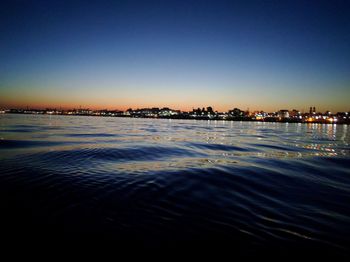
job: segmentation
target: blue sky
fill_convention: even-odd
[[[235,107],[273,111],[283,108],[305,110],[314,105],[321,110],[349,111],[350,88],[350,1],[344,1],[40,1],[10,1],[4,4],[0,11],[0,107],[27,106],[43,107],[58,106],[69,107],[84,106],[92,108],[119,108],[151,106],[169,106],[181,109],[188,109],[210,105],[219,110],[225,110]]]

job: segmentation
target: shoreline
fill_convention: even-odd
[[[286,119],[275,119],[271,118],[263,120],[258,120],[247,117],[241,118],[232,118],[226,119],[203,117],[178,117],[174,116],[170,117],[157,117],[139,116],[117,115],[113,116],[109,115],[103,115],[81,114],[57,114],[35,113],[21,113],[7,112],[1,114],[24,115],[36,115],[59,116],[63,116],[74,117],[78,116],[91,117],[99,117],[122,118],[146,119],[157,119],[180,120],[189,120],[212,121],[216,121],[239,122],[250,122],[273,123],[290,123],[311,124],[334,125],[350,125],[350,120],[346,121],[328,122],[324,120],[322,121],[297,121],[299,120],[284,118]]]

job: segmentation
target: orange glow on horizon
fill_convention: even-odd
[[[48,96],[45,94],[26,94],[6,95],[0,97],[0,109],[22,108],[41,109],[51,108],[52,109],[61,109],[65,110],[82,108],[94,110],[118,110],[125,111],[130,108],[134,109],[143,108],[150,108],[155,107],[160,108],[167,107],[174,110],[191,111],[194,109],[211,106],[214,111],[223,112],[237,108],[246,111],[254,112],[255,111],[264,111],[269,113],[276,112],[282,108],[291,110],[295,108],[302,112],[307,112],[309,105],[301,106],[295,106],[278,102],[278,104],[272,104],[265,100],[257,101],[251,100],[247,101],[242,99],[228,100],[228,101],[220,99],[200,98],[188,99],[181,97],[170,98],[166,97],[167,99],[160,97],[150,99],[146,97],[143,100],[142,97],[112,97],[107,98],[103,96],[90,99],[80,96]],[[317,106],[322,113],[328,110],[336,112],[344,112],[349,110],[340,105],[336,107],[326,106]],[[180,99],[186,99],[181,101]]]
[[[59,105],[55,104],[49,105],[45,103],[40,104],[20,103],[13,103],[9,104],[5,104],[4,106],[0,105],[0,108],[8,109],[13,108],[19,108],[24,109],[28,108],[31,109],[60,109],[65,110],[82,108],[86,109],[97,110],[104,110],[102,109],[111,110],[118,110],[125,111],[130,108],[134,109],[149,108],[162,108],[167,107],[174,110],[187,111],[191,111],[198,108],[206,108],[210,106],[216,111],[223,112],[233,109],[234,108],[221,108],[213,106],[209,105],[186,106],[178,107],[168,105],[164,105],[160,106],[156,105],[151,106],[149,105],[132,105],[128,106],[102,105],[93,105],[79,104],[71,105],[67,104]]]

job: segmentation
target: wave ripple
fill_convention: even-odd
[[[304,251],[335,256],[349,256],[350,228],[350,164],[349,132],[347,126],[268,123],[166,120],[45,116],[6,115],[1,116],[0,143],[0,204],[2,208],[1,224],[5,236],[18,238],[35,234],[47,239],[54,236],[66,239],[106,239],[121,242],[137,243],[150,248],[178,245],[185,243],[200,243],[201,247],[227,247],[240,254],[285,253]]]

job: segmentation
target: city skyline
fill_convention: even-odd
[[[210,105],[222,112],[234,107],[271,112],[286,108],[307,111],[310,104],[323,112],[327,110],[338,112],[349,111],[350,86],[350,19],[347,14],[350,9],[347,1],[282,1],[98,1],[8,1],[0,12],[0,29],[2,33],[0,44],[0,108],[21,107],[35,107],[39,108],[56,107],[69,108],[88,107],[92,109],[120,109],[150,107],[170,107],[182,110],[190,110],[198,105]]]
[[[295,109],[291,110],[285,109],[278,110],[277,112],[271,112],[257,111],[251,112],[237,108],[232,109],[224,112],[220,112],[211,106],[208,106],[195,108],[189,111],[183,111],[168,107],[160,108],[156,107],[148,108],[140,108],[134,109],[130,108],[124,111],[122,110],[108,110],[106,109],[94,110],[87,108],[77,108],[66,110],[54,108],[41,109],[14,109],[0,110],[0,114],[23,114],[72,116],[89,116],[112,117],[148,118],[175,119],[210,120],[245,121],[274,122],[307,123],[318,124],[350,124],[350,112],[335,112],[327,111],[323,113],[316,110],[316,107],[310,107],[308,112],[302,112]]]
[[[162,106],[153,105],[153,106],[132,106],[124,108],[116,106],[106,107],[94,107],[79,105],[70,107],[61,105],[55,106],[50,105],[46,106],[31,106],[29,105],[0,107],[0,110],[20,109],[21,110],[61,110],[66,111],[83,109],[84,110],[101,111],[105,110],[110,111],[122,111],[124,112],[130,110],[155,109],[168,109],[175,110],[183,112],[189,112],[194,110],[207,108],[209,107],[215,109],[214,112],[227,112],[233,109],[237,108],[243,111],[252,113],[255,112],[260,112],[275,113],[281,110],[296,111],[303,113],[308,113],[311,109],[315,112],[320,113],[331,112],[335,113],[346,112],[350,112],[350,110],[336,111],[328,110],[321,110],[317,107],[313,105],[311,106],[305,106],[301,109],[296,107],[287,107],[285,106],[275,110],[267,111],[269,110],[264,110],[258,107],[254,109],[247,107],[232,106],[223,110],[219,109],[216,107],[209,105],[205,105],[201,104],[201,105],[192,106],[187,109],[182,109],[178,107],[166,105]]]

